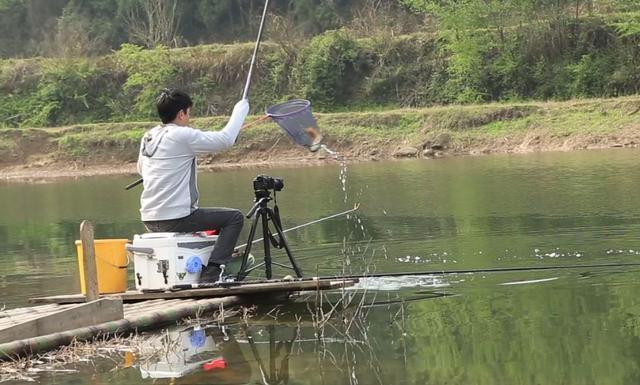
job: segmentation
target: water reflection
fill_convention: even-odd
[[[142,379],[184,378],[176,383],[195,384],[205,383],[226,384],[245,384],[249,383],[274,384],[307,383],[311,378],[297,375],[300,369],[308,370],[316,364],[321,378],[328,376],[333,377],[347,369],[350,373],[355,367],[355,349],[361,353],[368,343],[361,331],[365,329],[353,314],[350,321],[354,323],[349,332],[337,328],[338,324],[331,314],[332,306],[327,303],[322,309],[309,310],[301,308],[306,316],[293,319],[265,319],[222,326],[214,325],[197,325],[189,328],[171,330],[158,337],[146,341],[141,350],[141,360],[138,366]],[[345,372],[345,379],[352,375]]]
[[[629,296],[637,290],[636,271],[628,272],[623,269],[605,269],[558,274],[538,272],[484,275],[470,274],[450,280],[447,286],[426,288],[419,283],[406,286],[396,291],[367,289],[304,296],[281,306],[260,308],[251,318],[228,323],[224,326],[202,325],[182,331],[182,338],[191,341],[191,333],[199,330],[216,342],[209,356],[197,356],[198,368],[174,382],[182,384],[390,384],[415,384],[436,383],[489,385],[497,383],[538,384],[577,383],[633,384],[640,354],[639,336],[640,302]],[[203,365],[214,360],[219,363],[215,370],[207,370]]]
[[[396,282],[376,282],[377,277],[356,290],[303,294],[278,305],[262,305],[247,316],[221,320],[218,315],[201,315],[187,324],[147,336],[140,345],[134,342],[117,368],[109,361],[82,368],[77,376],[61,375],[54,380],[61,384],[113,383],[118,384],[312,384],[325,385],[382,384],[386,385],[434,383],[492,385],[497,383],[533,385],[605,383],[611,385],[636,384],[640,354],[640,301],[637,295],[639,270],[624,268],[585,268],[585,270],[520,272],[442,276],[430,282],[399,277]],[[41,383],[48,383],[49,377],[41,377]]]
[[[142,347],[142,360],[139,365],[140,374],[143,379],[178,378],[189,375],[188,384],[204,383],[231,384],[261,383],[268,384],[289,384],[289,361],[295,343],[300,343],[296,328],[286,329],[290,331],[289,339],[278,335],[286,326],[279,326],[277,331],[275,324],[264,327],[251,327],[236,324],[231,326],[199,325],[185,329],[169,331],[160,338],[148,340]]]
[[[133,369],[112,372],[113,365],[96,374],[95,368],[82,368],[77,377],[44,381],[68,384],[111,383],[234,383],[375,384],[588,384],[626,385],[640,383],[640,306],[638,270],[628,268],[464,274],[410,279],[364,280],[355,290],[300,299],[281,307],[263,309],[252,318],[227,324],[220,341],[209,330],[212,325],[198,325],[205,333],[205,344],[195,355],[170,358],[195,368],[177,380],[150,378],[151,366],[146,367],[148,377],[143,380],[141,356]],[[620,151],[446,159],[433,162],[418,161],[362,164],[349,166],[348,198],[362,204],[357,217],[327,221],[286,234],[297,259],[306,273],[409,272],[628,262],[637,262],[639,253],[640,203],[637,152]],[[73,245],[81,219],[94,219],[98,237],[123,238],[143,231],[138,219],[138,195],[120,191],[128,179],[91,178],[48,185],[0,185],[0,305],[17,306],[32,295],[61,294],[77,291],[77,273]],[[336,183],[337,167],[267,171],[286,179],[288,187],[278,196],[286,229],[345,209],[342,183]],[[205,174],[200,177],[203,205],[249,208],[254,198],[248,184],[257,170],[236,170],[232,172]],[[235,346],[239,368],[232,376],[232,359],[224,357],[224,350]],[[183,337],[190,339],[193,330],[182,326]],[[148,364],[170,361],[166,355]],[[349,306],[335,306],[344,296]],[[215,348],[204,350],[213,341]],[[204,370],[207,362],[214,370]]]
[[[307,169],[241,170],[200,175],[202,206],[227,206],[248,209],[255,198],[250,182],[258,174],[264,172],[286,179],[286,188],[278,195],[284,228],[289,228],[350,208],[355,203],[361,203],[358,213],[350,218],[337,218],[287,233],[287,240],[303,271],[309,274],[331,275],[337,272],[396,271],[534,265],[548,262],[567,264],[628,260],[638,255],[637,234],[640,229],[639,178],[631,170],[636,169],[637,151],[598,152],[444,159],[438,161],[378,162],[348,166],[348,184],[343,184],[346,174],[340,165]],[[32,296],[76,293],[79,289],[74,242],[78,235],[78,225],[84,219],[91,219],[95,224],[97,238],[127,238],[144,231],[139,219],[139,193],[122,189],[131,179],[126,177],[99,177],[34,185],[0,183],[0,304],[10,307],[22,306]]]
[[[385,361],[386,344],[399,344],[401,340],[390,341],[389,337],[406,335],[402,329],[406,325],[407,305],[443,297],[448,294],[433,290],[418,290],[414,293],[379,293],[363,290],[308,294],[285,304],[260,307],[252,317],[223,324],[197,322],[189,327],[177,327],[145,340],[141,348],[137,365],[141,379],[175,379],[170,383],[197,384],[297,384],[306,383],[329,384],[388,383],[382,376],[391,363],[394,367],[398,362]],[[388,316],[387,322],[380,324],[382,313]],[[386,332],[381,333],[379,326],[384,326]]]
[[[240,383],[245,383],[250,373],[250,368],[239,347],[234,335],[227,332],[225,327],[196,325],[188,328],[177,328],[146,340],[141,347],[139,368],[142,379],[180,378],[192,373],[203,372],[214,375],[209,377],[213,377],[223,374],[226,378],[237,378]],[[223,383],[232,383],[227,380]]]

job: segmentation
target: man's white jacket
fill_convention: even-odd
[[[221,131],[203,131],[189,127],[172,124],[164,124],[154,127],[145,134],[141,142],[137,166],[139,174],[143,177],[144,190],[141,196],[141,221],[155,221],[177,219],[185,217],[189,215],[198,208],[199,193],[197,187],[196,154],[213,153],[229,148],[234,144],[249,110],[249,104],[245,99],[236,104],[229,121]]]

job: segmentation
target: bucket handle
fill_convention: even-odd
[[[129,253],[126,253],[127,259],[127,261],[125,265],[118,265],[106,260],[100,256],[96,256],[96,257],[106,264],[119,269],[125,269],[129,266],[130,262],[130,260]]]
[[[125,265],[118,265],[111,262],[105,259],[98,255],[96,257],[106,264],[119,269],[126,269],[130,264],[131,259],[130,258],[130,253],[128,252],[144,252],[149,250],[133,250],[132,251],[133,247],[130,248],[130,244],[125,245],[125,247],[127,251],[126,255],[127,257],[127,261]],[[148,249],[151,250],[151,254],[153,254],[153,249]],[[145,249],[143,248],[134,248],[137,249]]]

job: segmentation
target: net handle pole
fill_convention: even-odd
[[[264,26],[266,18],[269,1],[270,0],[266,0],[261,21],[258,32],[258,34],[252,57],[250,66],[245,86],[243,93],[242,99],[247,100],[254,67],[255,66],[256,58],[259,48],[262,36]]]

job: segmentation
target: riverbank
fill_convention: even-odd
[[[612,148],[638,147],[640,143],[640,95],[620,98],[577,100],[562,102],[530,102],[459,106],[447,106],[418,109],[396,109],[379,111],[315,114],[328,147],[338,152],[349,162],[410,158],[430,159],[448,156]],[[38,129],[0,129],[0,163],[1,179],[7,181],[40,181],[52,178],[121,174],[134,174],[139,142],[145,130],[153,126],[155,122],[131,122],[127,123],[107,123]],[[293,144],[274,123],[266,121],[243,130],[237,144],[227,152],[202,157],[199,161],[202,169],[211,170],[243,167],[304,166],[333,162],[330,156],[323,152],[311,153]],[[194,128],[223,127],[227,117],[194,119]],[[248,117],[248,124],[259,117]]]

